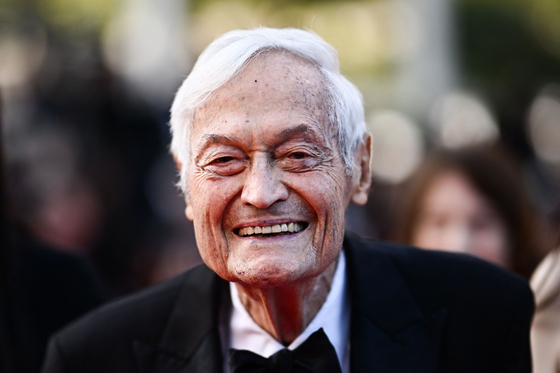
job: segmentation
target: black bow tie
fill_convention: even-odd
[[[230,349],[229,358],[229,365],[231,373],[341,373],[341,368],[335,350],[322,328],[312,334],[309,338],[294,350],[283,349],[270,356],[268,359],[249,351]]]

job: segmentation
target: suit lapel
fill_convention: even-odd
[[[136,340],[132,343],[140,372],[177,373],[191,373],[198,372],[221,373],[223,369],[220,332],[219,330],[220,305],[225,297],[229,296],[229,288],[226,283],[205,266],[200,266],[186,273],[183,287],[171,312],[168,321],[157,346],[151,345],[143,341]]]
[[[352,234],[347,234],[344,244],[348,260],[348,281],[352,305],[351,338],[351,372],[372,372],[377,373],[394,372],[436,372],[440,341],[446,315],[444,308],[425,315],[417,304],[403,279],[389,257],[381,251],[363,246],[374,246]],[[154,346],[144,341],[135,340],[133,344],[139,371],[143,373],[194,373],[198,372],[222,373],[223,365],[219,327],[220,308],[224,298],[229,297],[229,286],[206,266],[200,266],[186,273],[184,284],[158,344]]]
[[[446,315],[446,309],[436,310],[428,314],[424,314],[413,297],[408,287],[388,255],[373,248],[364,248],[364,246],[373,246],[371,242],[363,241],[353,234],[347,234],[344,244],[348,259],[348,276],[352,307],[351,336],[351,367],[353,372],[431,372],[436,372],[439,355],[439,346]]]

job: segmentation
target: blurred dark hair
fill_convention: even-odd
[[[395,237],[399,242],[410,243],[417,225],[419,216],[424,200],[429,189],[437,178],[447,171],[457,171],[464,175],[481,194],[491,203],[505,223],[509,234],[511,265],[510,269],[528,279],[540,260],[543,252],[543,246],[542,239],[538,231],[538,221],[522,176],[509,155],[503,148],[495,147],[473,147],[450,151],[441,150],[431,154],[405,185],[400,197],[395,230]]]

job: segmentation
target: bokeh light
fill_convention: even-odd
[[[17,88],[22,86],[37,72],[44,60],[47,49],[47,31],[44,26],[36,22],[32,19],[20,19],[19,12],[6,8],[2,8],[0,3],[0,89]]]
[[[122,8],[111,21],[105,31],[103,41],[103,50],[107,65],[112,71],[123,78],[132,90],[139,93],[150,101],[162,105],[168,105],[183,76],[187,73],[190,62],[188,51],[188,42],[186,24],[186,13],[182,2],[174,0],[156,1],[144,0],[142,1],[125,1]]]
[[[437,134],[440,142],[444,147],[455,149],[462,147],[494,142],[499,136],[499,131],[496,120],[486,105],[474,95],[466,92],[451,92],[435,103],[431,115],[431,123]]]
[[[560,85],[550,85],[544,88],[534,101],[530,109],[528,120],[528,130],[533,147],[536,153],[541,160],[555,164],[560,164]]]
[[[301,4],[293,3],[289,6],[280,7],[275,2],[263,2],[256,4],[239,1],[214,1],[204,5],[192,17],[193,54],[197,55],[217,36],[227,31],[238,28],[244,29],[261,26],[274,27],[295,27],[312,30],[334,46],[339,52],[343,71],[350,75],[362,72],[387,73],[387,67],[393,65],[418,47],[422,32],[419,22],[419,18],[412,7],[404,1],[356,1]]]
[[[373,149],[371,163],[372,171],[376,177],[391,183],[399,183],[406,179],[417,167],[423,158],[424,152],[424,145],[421,132],[418,127],[411,119],[396,111],[385,110],[371,114],[368,121],[368,126],[373,138]]]

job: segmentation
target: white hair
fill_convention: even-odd
[[[180,185],[186,193],[186,177],[190,159],[190,131],[196,109],[210,99],[214,93],[229,81],[246,66],[251,59],[264,52],[275,50],[289,52],[306,60],[315,65],[322,77],[326,90],[326,101],[324,105],[327,111],[327,119],[336,129],[339,149],[347,175],[351,174],[354,163],[354,153],[357,146],[363,139],[366,132],[362,96],[358,89],[340,73],[337,53],[334,48],[317,35],[311,32],[292,28],[274,29],[262,27],[251,30],[235,30],[222,35],[209,45],[199,57],[191,72],[177,92],[172,106],[170,123],[172,135],[171,151],[182,165],[181,180]]]

